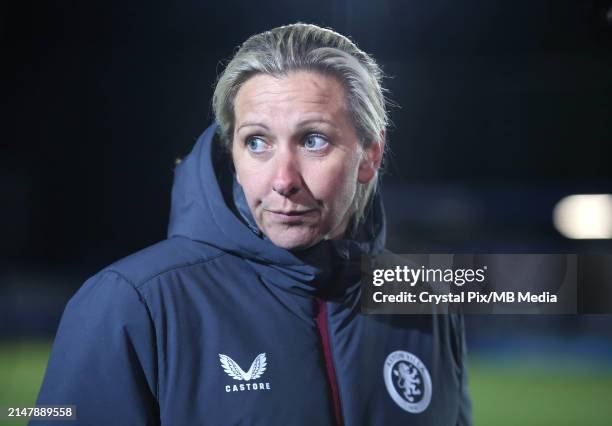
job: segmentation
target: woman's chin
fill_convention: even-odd
[[[320,233],[310,227],[300,226],[294,226],[292,227],[284,227],[284,229],[271,229],[264,232],[273,244],[284,249],[294,251],[303,250],[312,247],[323,239],[323,233]]]

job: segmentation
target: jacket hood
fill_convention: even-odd
[[[311,282],[327,274],[329,254],[337,256],[345,261],[359,262],[362,254],[372,254],[382,251],[385,243],[385,216],[379,193],[375,195],[363,221],[357,227],[351,239],[323,241],[306,250],[293,252],[276,246],[259,231],[250,213],[240,186],[235,182],[230,156],[221,145],[216,134],[217,125],[213,124],[200,136],[190,154],[176,167],[173,187],[168,237],[181,236],[211,245],[226,252],[239,256],[254,264],[267,266],[284,275],[288,275],[303,283]]]

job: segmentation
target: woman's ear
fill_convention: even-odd
[[[374,141],[367,147],[363,149],[362,159],[361,159],[358,172],[358,179],[359,183],[365,184],[371,181],[375,176],[381,165],[384,151],[385,141],[385,131],[382,130],[379,139]]]

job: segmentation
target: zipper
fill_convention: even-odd
[[[328,329],[327,310],[327,305],[324,299],[318,298],[315,298],[317,306],[317,314],[315,318],[315,321],[321,340],[326,370],[333,406],[334,424],[337,426],[343,426],[343,422],[341,404],[339,391],[332,355]]]

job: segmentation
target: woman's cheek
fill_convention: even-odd
[[[355,193],[356,187],[356,173],[350,173],[349,170],[343,169],[345,170],[339,170],[338,173],[331,176],[328,175],[328,179],[324,182],[323,181],[321,187],[322,193],[320,198],[329,202],[326,204],[332,204],[339,209],[343,209],[351,203]]]

